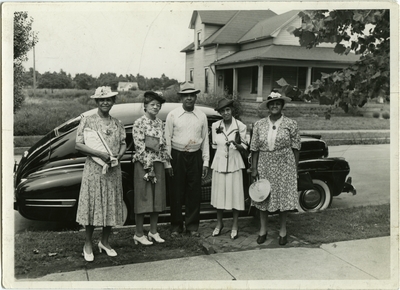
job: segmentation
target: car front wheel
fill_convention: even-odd
[[[312,179],[314,188],[310,190],[301,191],[299,195],[299,211],[303,211],[305,212],[309,211],[311,212],[316,211],[320,211],[328,208],[332,200],[332,196],[331,191],[327,183],[319,179]]]

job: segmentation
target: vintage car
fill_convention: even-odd
[[[14,168],[14,184],[15,190],[14,209],[26,218],[36,220],[59,221],[74,221],[76,213],[83,168],[86,157],[75,150],[75,142],[76,130],[81,118],[81,115],[68,121],[51,131],[27,151],[24,152],[19,164]],[[299,174],[300,178],[305,171],[310,173],[314,184],[313,188],[299,190],[299,199],[300,209],[304,211],[325,210],[330,204],[333,196],[339,195],[342,191],[355,192],[354,188],[345,180],[350,170],[348,163],[342,158],[328,158],[328,148],[325,142],[317,136],[302,136],[302,145],[300,153]],[[139,103],[115,104],[111,111],[111,115],[122,121],[125,126],[127,137],[127,151],[121,160],[126,220],[126,224],[132,224],[135,216],[131,210],[133,201],[133,168],[132,157],[135,151],[132,135],[132,127],[135,120],[143,115],[143,104]],[[201,212],[202,218],[215,217],[215,209],[210,205],[211,187],[211,173],[202,181],[202,197]],[[207,116],[209,126],[222,117],[209,107],[197,105]],[[165,103],[157,116],[164,121],[168,112],[180,105],[175,103]],[[159,217],[161,221],[168,219],[169,214],[168,210]],[[83,113],[87,116],[96,113],[97,108]],[[167,178],[167,196],[169,186]],[[215,153],[211,151],[211,159]]]

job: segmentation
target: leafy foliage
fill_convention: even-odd
[[[358,62],[340,71],[329,74],[323,74],[321,79],[316,81],[305,92],[318,98],[327,104],[338,104],[346,111],[349,105],[362,107],[366,103],[368,98],[383,96],[389,101],[390,85],[390,19],[389,10],[309,10],[298,13],[303,21],[301,28],[288,28],[299,39],[300,45],[311,49],[321,43],[335,43],[334,52],[342,54],[354,53],[361,56]]]
[[[28,16],[27,12],[14,12],[14,31],[13,48],[14,61],[13,65],[14,69],[14,113],[20,108],[25,98],[23,90],[23,79],[24,69],[22,63],[27,60],[27,54],[37,42],[38,40],[37,36],[33,33],[32,28],[33,18]]]

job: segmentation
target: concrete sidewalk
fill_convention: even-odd
[[[222,281],[271,280],[369,280],[373,281],[390,279],[390,268],[391,264],[390,249],[390,237],[380,237],[363,240],[346,241],[329,244],[324,244],[317,248],[297,247],[263,248],[244,251],[216,253],[216,254],[128,265],[52,274],[31,281],[178,281],[198,281],[217,280]]]

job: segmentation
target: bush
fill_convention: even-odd
[[[388,112],[384,112],[383,111],[382,116],[384,119],[389,119],[390,117],[390,113]]]
[[[378,112],[373,112],[373,117],[375,118],[379,118],[380,117],[380,113]]]

